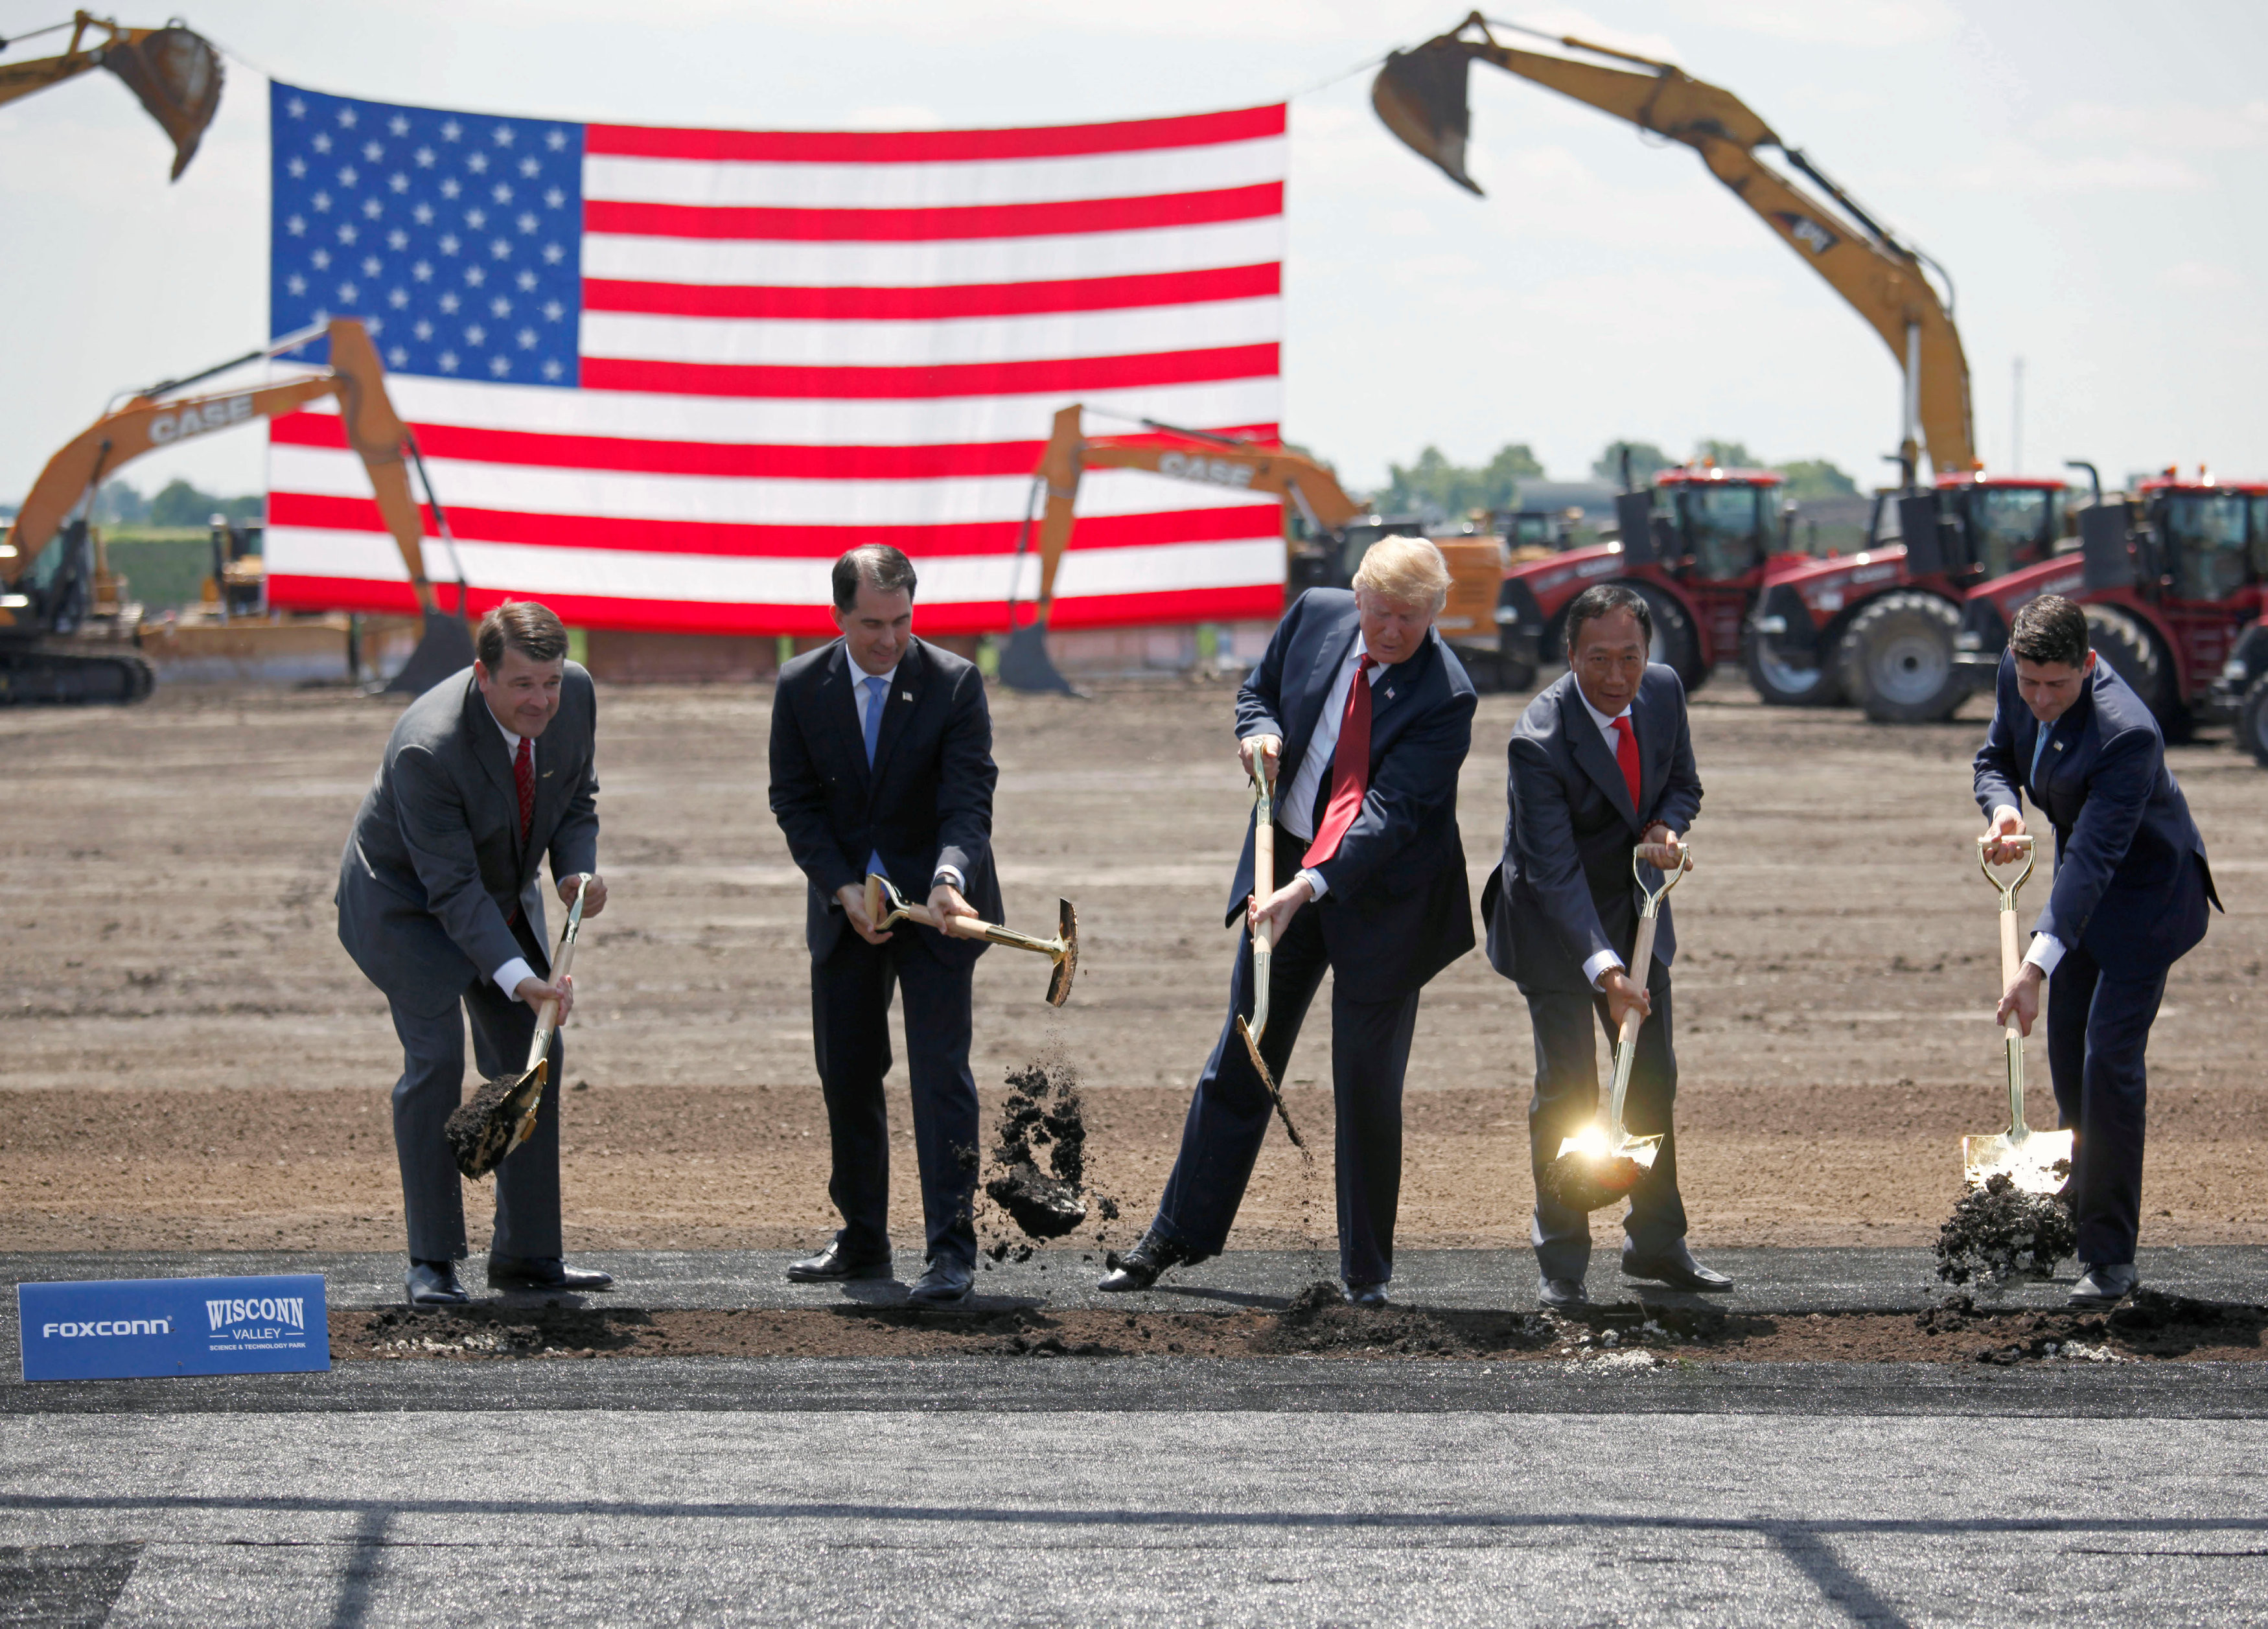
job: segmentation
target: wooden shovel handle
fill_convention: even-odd
[[[1255,821],[1255,893],[1263,904],[1275,892],[1274,829],[1272,821]],[[1268,924],[1264,919],[1254,928],[1255,943],[1264,946],[1270,945]]]

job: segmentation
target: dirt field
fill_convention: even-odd
[[[400,1064],[383,1003],[336,946],[330,901],[338,849],[395,711],[338,694],[174,691],[133,710],[0,711],[0,864],[11,928],[0,950],[0,1248],[399,1248],[401,1235],[386,1095]],[[1700,867],[1679,892],[1680,1155],[1696,1245],[1926,1242],[1956,1197],[1958,1137],[1999,1124],[1993,898],[1976,873],[1967,763],[1982,722],[1897,731],[1851,715],[1763,710],[1729,673],[1696,697],[1695,733],[1707,795],[1695,837]],[[568,1052],[564,1141],[571,1246],[786,1247],[826,1235],[825,1131],[810,1052],[802,888],[763,802],[770,689],[609,689],[600,697],[602,855],[614,903],[585,933]],[[977,975],[979,1084],[1055,1044],[1078,1066],[1092,1107],[1091,1187],[1125,1205],[1114,1242],[1139,1230],[1169,1166],[1188,1089],[1220,1022],[1232,940],[1221,925],[1228,870],[1248,807],[1229,746],[1230,683],[1128,685],[1084,704],[996,693],[998,845],[1012,925],[1044,931],[1059,894],[1080,907],[1082,977],[1066,1010],[1043,1006],[1044,963],[995,950]],[[2268,1242],[2268,1100],[2261,1079],[2268,777],[2221,742],[2174,750],[2231,911],[2174,974],[2154,1041],[2145,1242]],[[1533,1058],[1522,1003],[1476,953],[1429,987],[1411,1068],[1402,1241],[1410,1246],[1520,1243],[1530,1200],[1523,1122]],[[1295,1060],[1290,1102],[1319,1146],[1320,1176],[1271,1142],[1233,1244],[1284,1245],[1329,1235],[1328,1024],[1316,1022]],[[1501,842],[1503,742],[1523,697],[1484,697],[1460,810],[1476,893]],[[919,1241],[902,1099],[898,1241]],[[2035,1123],[2053,1123],[2043,1044],[2034,1041]]]

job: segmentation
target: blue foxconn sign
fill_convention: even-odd
[[[28,1381],[318,1371],[331,1368],[324,1279],[320,1274],[255,1277],[26,1283],[18,1286],[23,1375]]]

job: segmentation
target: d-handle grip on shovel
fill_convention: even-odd
[[[2020,890],[2033,871],[2036,859],[2035,839],[2029,835],[1999,837],[1987,832],[1977,838],[1980,870],[1999,896],[1999,925],[2003,991],[2017,979],[2022,965],[2016,903]],[[2012,1010],[2005,1026],[2011,1117],[2010,1142],[2021,1142],[2030,1135],[2024,1114],[2023,1036],[2019,1019]],[[2024,865],[2012,880],[2006,881],[1994,871],[1988,857],[1990,846],[1996,843],[2021,850]]]
[[[556,1029],[559,1000],[555,997],[547,999],[540,1005],[525,1073],[539,1075],[537,1094],[518,1123],[504,1152],[506,1156],[533,1134],[543,1087],[548,1082],[548,1053]],[[547,982],[556,985],[570,975],[585,903],[594,873],[578,873],[578,888]]]

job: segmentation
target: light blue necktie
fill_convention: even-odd
[[[2054,724],[2051,723],[2041,726],[2036,742],[2030,778],[2032,788],[2036,795],[2041,785],[2041,766],[2044,753],[2053,733]]]
[[[864,723],[864,741],[866,759],[871,770],[874,762],[886,703],[888,680],[882,677],[869,676],[861,681],[867,689],[869,701]],[[887,875],[878,850],[870,854],[868,871],[872,874]]]

